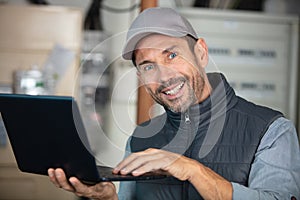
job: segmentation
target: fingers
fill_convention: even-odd
[[[163,170],[167,167],[165,166],[171,165],[177,158],[178,160],[179,155],[161,150],[155,149],[149,149],[142,152],[134,153],[129,156],[120,163],[116,167],[113,172],[116,173],[127,174],[131,173],[135,176],[138,176],[151,171]]]
[[[181,180],[186,180],[190,177],[189,170],[191,163],[191,159],[187,159],[187,158],[179,154],[158,149],[147,149],[147,150],[140,152],[132,154],[125,159],[117,165],[113,172],[116,173],[127,174],[131,173],[135,176],[139,176],[145,173],[154,171],[158,173],[164,172],[163,174],[171,175]]]
[[[116,173],[127,174],[131,173],[135,170],[153,159],[154,159],[151,152],[143,151],[144,152],[133,153],[121,162],[114,168],[113,172]]]
[[[92,192],[90,188],[86,185],[85,185],[78,180],[77,178],[73,177],[72,176],[69,180],[70,183],[74,189],[74,193],[78,196],[89,196]]]
[[[68,180],[63,170],[59,168],[58,169],[54,169],[50,168],[48,171],[49,178],[50,180],[56,187],[61,188],[67,191],[75,193],[78,196],[84,196],[89,198],[107,200],[117,199],[116,189],[113,183],[107,182],[101,182],[95,185],[89,186],[84,184],[79,180],[75,177],[72,177]]]
[[[78,196],[83,196],[94,199],[108,200],[117,199],[116,189],[113,183],[109,182],[101,182],[95,185],[91,186],[84,185],[84,184],[80,182],[77,178],[73,177],[72,176],[69,180],[72,185],[75,188],[75,192],[74,193]]]
[[[48,175],[50,180],[56,187],[60,187],[60,186],[57,181],[55,175],[54,169],[53,168],[49,168],[51,169],[48,169]]]
[[[63,188],[63,189],[68,191],[73,192],[75,191],[74,187],[69,183],[63,170],[59,168],[54,170],[55,169],[50,168],[49,170],[48,168],[48,173],[50,180],[55,186],[59,188]]]

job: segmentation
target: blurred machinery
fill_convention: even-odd
[[[60,81],[54,91],[56,95],[77,96],[77,81],[76,76],[79,66],[79,57],[81,44],[82,28],[82,14],[79,9],[50,6],[50,7],[6,5],[0,5],[0,92],[5,92],[9,93],[14,92],[36,94],[45,94],[44,83],[40,69],[44,64],[55,46],[59,44],[72,51],[75,57],[66,67],[65,76],[61,77]],[[18,169],[10,144],[0,118],[0,199],[11,200],[22,200],[26,199],[35,200],[47,200],[56,199],[75,200],[75,195],[58,189],[50,183],[48,177],[23,173]],[[30,68],[34,64],[40,68]],[[17,72],[15,79],[13,78],[13,74]],[[13,91],[13,85],[15,86]]]

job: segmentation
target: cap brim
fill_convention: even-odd
[[[136,32],[132,37],[128,39],[126,43],[122,53],[122,57],[126,60],[131,60],[133,55],[133,53],[139,41],[147,36],[151,34],[160,34],[175,37],[182,37],[187,35],[190,33],[184,32],[179,32],[178,30],[164,29],[159,28],[155,27],[153,28],[149,27],[151,28],[143,29],[138,31],[136,30],[132,30]]]

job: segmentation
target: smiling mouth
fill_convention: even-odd
[[[173,95],[177,94],[184,85],[185,82],[181,82],[180,84],[173,88],[169,90],[164,91],[163,93],[167,95]]]

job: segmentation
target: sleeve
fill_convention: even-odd
[[[119,200],[135,200],[135,181],[121,181],[119,187],[118,196]],[[125,158],[130,155],[131,151],[130,145],[131,137],[130,137],[127,142],[125,152],[124,158]]]
[[[233,189],[233,199],[237,200],[241,199],[246,200],[255,200],[262,199],[266,200],[273,199],[300,199],[300,157],[299,142],[294,125],[288,120],[284,118],[279,118],[273,122],[263,137],[256,153],[254,161],[251,167],[248,184],[248,187],[243,186],[236,183],[232,183]]]

